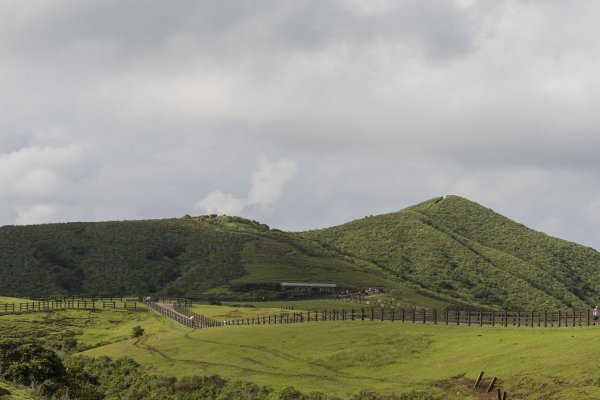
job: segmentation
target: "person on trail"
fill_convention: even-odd
[[[600,310],[598,306],[596,306],[593,310],[593,324],[594,326],[597,325],[600,318]]]

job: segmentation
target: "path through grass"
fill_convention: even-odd
[[[462,383],[465,377],[474,379],[479,370],[499,377],[501,386],[512,394],[511,398],[545,399],[582,398],[599,398],[600,390],[595,372],[600,365],[600,347],[596,346],[600,335],[600,328],[474,328],[356,321],[352,322],[326,322],[282,325],[233,327],[181,332],[157,332],[136,341],[124,341],[86,352],[91,355],[131,356],[153,373],[181,376],[196,374],[218,374],[230,379],[243,379],[275,386],[292,385],[304,391],[320,390],[345,396],[366,388],[386,393],[418,389],[444,393],[451,398],[468,398],[469,392]]]

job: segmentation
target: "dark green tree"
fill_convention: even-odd
[[[53,394],[56,390],[67,382],[67,376],[65,368],[61,360],[55,352],[44,347],[39,342],[32,340],[25,340],[5,339],[0,341],[0,376],[5,380],[29,386],[33,383],[43,385],[44,392]]]

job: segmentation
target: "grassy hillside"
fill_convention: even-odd
[[[600,394],[595,371],[600,365],[600,350],[595,346],[600,328],[519,328],[465,327],[361,321],[348,322],[327,322],[281,325],[243,326],[196,331],[155,333],[151,332],[140,341],[123,341],[85,352],[89,356],[132,356],[147,372],[184,376],[193,371],[198,374],[217,374],[234,379],[240,376],[253,382],[278,387],[291,385],[305,392],[319,390],[346,398],[364,388],[383,393],[403,393],[413,390],[424,391],[451,399],[476,399],[471,386],[479,371],[486,370],[486,377],[497,376],[501,387],[509,392],[510,399],[596,399]]]
[[[572,307],[592,304],[600,300],[600,283],[599,275],[600,255],[595,250],[539,233],[468,200],[455,196],[431,200],[395,213],[366,218],[328,229],[308,232],[301,235],[340,253],[373,263],[399,278],[415,283],[424,293],[450,300],[454,299],[473,304],[523,309]]]
[[[27,388],[15,386],[16,385],[8,383],[0,380],[0,400],[40,400],[42,397],[35,396],[32,391],[27,389]]]
[[[0,294],[11,296],[34,296],[87,293],[98,294],[150,294],[198,296],[208,293],[246,292],[260,290],[277,290],[281,280],[334,281],[345,287],[380,286],[394,286],[379,269],[367,263],[354,263],[350,260],[333,254],[315,243],[284,232],[269,229],[266,225],[236,217],[206,217],[140,221],[53,224],[32,226],[6,226],[0,228]]]
[[[596,370],[600,365],[600,350],[596,347],[599,327],[559,328],[520,328],[448,326],[376,321],[317,322],[293,324],[240,326],[194,330],[186,328],[152,312],[130,312],[122,310],[88,311],[65,310],[51,313],[42,312],[15,316],[0,316],[0,337],[37,338],[55,349],[62,332],[76,340],[84,351],[76,354],[97,357],[102,365],[102,357],[131,357],[140,364],[144,373],[162,376],[218,375],[233,380],[241,379],[282,389],[290,384],[305,393],[318,390],[345,399],[365,389],[387,394],[393,393],[426,392],[445,399],[482,399],[470,388],[479,371],[484,369],[488,383],[491,376],[497,376],[499,386],[508,392],[511,399],[597,399],[600,395]],[[0,387],[5,387],[19,399],[31,399],[26,391],[0,382]],[[216,315],[225,315],[233,311],[231,307],[204,306]],[[146,332],[141,338],[129,338],[132,325],[141,325]]]
[[[327,229],[300,233],[287,233],[244,218],[221,216],[186,217],[178,219],[115,222],[54,224],[22,227],[10,226],[0,227],[0,294],[7,296],[34,296],[87,293],[239,297],[274,296],[281,281],[335,282],[343,288],[380,287],[390,291],[392,296],[406,303],[443,307],[447,305],[478,307],[519,309],[579,307],[596,303],[600,298],[600,254],[594,250],[536,232],[471,201],[455,196],[431,200],[397,212],[363,219]]]

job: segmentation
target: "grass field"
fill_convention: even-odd
[[[231,379],[243,379],[274,386],[292,385],[303,391],[321,390],[343,396],[369,389],[385,393],[400,393],[415,389],[431,391],[455,399],[471,398],[472,392],[464,382],[466,378],[474,379],[480,370],[498,377],[501,386],[515,398],[537,399],[600,398],[600,389],[595,371],[600,365],[600,347],[595,345],[600,337],[600,328],[533,329],[454,327],[372,322],[326,322],[268,326],[250,326],[208,329],[200,331],[152,331],[140,340],[127,340],[87,351],[87,355],[131,356],[152,373],[180,376],[195,374],[218,374]]]
[[[0,296],[0,304],[12,304],[10,303],[18,304],[27,302],[31,302],[32,300],[25,299],[21,298],[9,297],[4,297]]]
[[[353,308],[357,310],[361,308],[360,304],[352,302],[347,302],[328,300],[323,301],[319,300],[307,300],[305,301],[275,301],[253,302],[226,302],[221,305],[193,305],[192,310],[199,314],[220,320],[233,320],[243,318],[248,318],[273,315],[279,315],[283,313],[314,311],[322,311],[326,309],[335,309],[339,310],[344,309],[349,310]],[[365,308],[371,306],[361,306]]]
[[[4,382],[0,381],[0,399],[5,400],[36,400],[41,398],[35,396],[28,390],[24,388],[15,386]],[[2,396],[2,393],[6,393],[6,391],[11,394]]]
[[[150,311],[105,310],[100,311],[65,310],[61,311],[0,316],[0,337],[36,337],[53,346],[68,337],[76,338],[82,354],[91,356],[132,357],[149,373],[172,376],[207,375],[217,374],[229,379],[240,379],[276,387],[293,386],[304,392],[319,390],[345,398],[364,389],[385,393],[404,393],[415,389],[432,393],[451,399],[476,399],[469,386],[480,370],[486,370],[486,377],[497,376],[501,387],[508,391],[511,399],[600,399],[600,380],[596,372],[600,364],[600,328],[516,328],[448,326],[361,321],[347,322],[316,322],[297,324],[226,327],[193,331]],[[205,315],[219,318],[237,313],[240,317],[265,312],[287,312],[278,307],[287,303],[267,302],[257,303],[267,307],[198,306]],[[33,399],[25,390],[11,387],[12,400]],[[141,325],[145,331],[143,338],[129,338],[134,325]],[[296,302],[296,309],[314,309],[312,302]]]
[[[237,306],[235,302],[230,305],[224,305],[220,306],[212,305],[195,305],[191,307],[194,312],[218,320],[232,320],[244,318],[249,318],[279,314],[289,312],[289,310],[283,310],[275,305],[271,306],[259,307]]]
[[[76,338],[79,350],[128,339],[134,326],[142,325],[151,332],[179,332],[183,329],[173,321],[163,318],[143,307],[136,311],[131,311],[120,309],[107,309],[99,311],[81,310],[63,310],[51,312],[41,312],[18,314],[0,315],[0,338],[20,338],[25,337],[41,339],[46,343],[60,348],[66,338]]]

